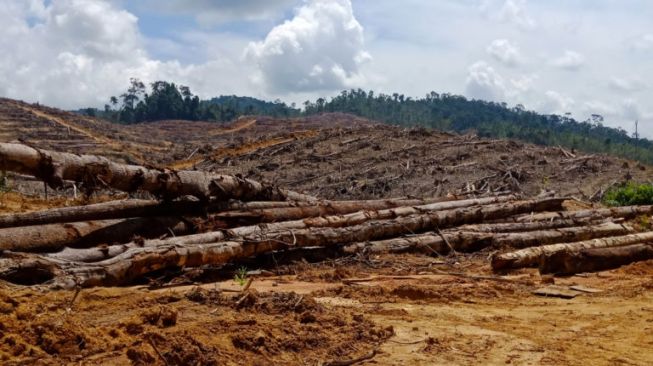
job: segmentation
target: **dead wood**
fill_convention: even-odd
[[[583,219],[596,220],[607,218],[625,218],[630,219],[642,215],[653,214],[653,205],[646,206],[629,206],[598,209],[593,209],[574,211],[554,212],[550,212],[521,216],[516,218],[515,221],[520,222],[529,222],[551,220],[564,220],[568,219],[575,220]]]
[[[463,232],[437,234],[433,232],[424,234],[408,236],[383,240],[355,243],[344,246],[343,252],[348,254],[365,253],[372,254],[389,253],[420,252],[431,255],[445,255],[450,253],[452,249],[463,252],[469,252],[482,249],[492,244],[492,235],[487,233]]]
[[[192,227],[180,218],[170,217],[158,217],[154,218],[138,218],[123,220],[107,220],[76,222],[63,224],[53,224],[0,229],[0,252],[5,251],[36,252],[57,251],[67,247],[87,247],[102,244],[109,244],[129,242],[136,236],[147,238],[156,238],[162,235],[185,235],[192,232]]]
[[[348,243],[383,239],[455,225],[500,217],[518,212],[525,212],[549,209],[562,204],[563,199],[546,199],[548,200],[523,201],[426,213],[388,220],[367,221],[362,224],[348,227],[323,227],[284,231],[248,236],[236,241],[228,241],[205,244],[176,245],[172,244],[133,248],[113,258],[91,264],[63,261],[39,256],[29,257],[23,253],[21,260],[30,259],[34,265],[30,269],[50,274],[54,281],[51,285],[70,288],[74,286],[89,287],[127,284],[144,275],[156,270],[180,267],[196,267],[209,264],[221,264],[268,252],[290,248],[310,246],[330,246]],[[0,279],[10,280],[9,272],[14,273],[19,264],[7,259],[0,262]]]
[[[549,221],[520,222],[514,223],[498,223],[469,225],[464,225],[451,230],[456,230],[472,232],[500,233],[517,232],[525,232],[541,230],[562,228],[569,227],[592,224],[596,225],[612,221],[601,220],[595,221],[590,218],[584,218],[582,219],[565,219]]]
[[[539,269],[542,274],[552,273],[559,275],[571,275],[584,272],[593,272],[611,269],[635,262],[653,259],[653,246],[650,244],[636,244],[626,246],[602,248],[594,248],[577,250],[564,250],[541,255],[539,259]]]
[[[542,255],[549,255],[561,251],[579,251],[582,249],[601,248],[625,246],[643,243],[653,242],[653,231],[644,233],[621,236],[595,239],[571,243],[559,244],[554,244],[528,248],[506,253],[499,254],[492,257],[491,263],[494,270],[499,270],[529,267],[536,267]]]
[[[26,145],[16,144],[0,143],[0,170],[32,175],[41,179],[53,188],[62,187],[64,180],[80,182],[89,188],[103,186],[127,192],[146,191],[163,198],[170,199],[188,195],[204,200],[215,198],[219,200],[236,199],[248,201],[256,200],[273,201],[295,200],[300,201],[315,201],[313,197],[286,190],[270,185],[264,184],[235,175],[220,175],[199,171],[161,169],[116,163],[106,158],[92,155],[80,155],[37,149]]]
[[[418,252],[429,254],[445,255],[450,253],[452,249],[461,252],[474,252],[490,246],[500,247],[505,246],[522,248],[529,246],[582,240],[599,237],[604,237],[614,235],[622,235],[633,230],[628,227],[611,223],[592,227],[576,227],[545,231],[535,231],[528,233],[497,234],[482,232],[474,232],[458,230],[451,230],[441,234],[435,233],[430,233],[370,242],[353,243],[344,247],[344,252],[351,254],[360,252],[367,253],[385,253]]]
[[[253,219],[259,222],[272,222],[332,215],[342,215],[360,211],[362,212],[354,217],[360,217],[368,214],[362,211],[380,210],[396,208],[394,212],[387,211],[386,214],[405,217],[405,213],[412,214],[428,211],[444,210],[503,202],[514,200],[515,196],[504,196],[500,197],[489,197],[477,199],[450,201],[444,201],[440,198],[420,200],[416,199],[381,200],[359,201],[329,201],[310,206],[253,210],[230,211],[216,214],[211,217],[222,220],[236,220],[240,223],[248,223]]]
[[[116,219],[135,217],[162,216],[188,214],[201,214],[208,206],[200,202],[185,201],[165,202],[150,200],[120,200],[82,206],[65,207],[33,212],[4,215],[0,216],[0,228],[40,225],[59,223]]]
[[[338,227],[343,228],[350,227],[354,228],[358,225],[375,220],[384,220],[422,214],[438,213],[440,218],[433,218],[435,227],[447,227],[469,222],[479,222],[485,219],[503,217],[511,212],[526,212],[550,209],[554,207],[560,207],[564,199],[546,199],[530,201],[519,201],[512,203],[496,204],[484,206],[476,206],[447,210],[442,210],[441,203],[412,207],[402,207],[395,209],[357,212],[346,215],[339,215],[240,227],[224,230],[160,240],[148,240],[144,242],[135,242],[99,250],[95,248],[85,249],[69,249],[51,256],[60,259],[88,262],[125,252],[125,251],[143,246],[148,247],[153,246],[202,244],[271,233],[282,232],[312,228]],[[341,241],[343,243],[370,240],[365,238],[359,240]],[[480,199],[475,202],[489,202],[488,199]],[[415,233],[414,230],[405,232],[407,234]],[[503,198],[498,201],[505,200],[509,198]]]
[[[560,228],[552,230],[545,230],[528,232],[496,234],[493,239],[493,243],[495,247],[524,248],[554,243],[571,242],[611,236],[623,235],[634,232],[634,229],[625,225],[613,223],[606,223],[595,226],[589,226]]]

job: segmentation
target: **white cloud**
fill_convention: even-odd
[[[506,39],[496,39],[487,47],[486,51],[494,58],[498,61],[508,66],[517,66],[521,62],[522,58],[519,49],[508,40]]]
[[[638,37],[632,42],[632,46],[635,50],[642,51],[652,50],[653,48],[653,33],[647,33],[649,34],[644,34]]]
[[[0,91],[3,96],[48,104],[64,108],[78,108],[82,106],[101,106],[107,101],[109,96],[121,93],[126,87],[130,77],[136,77],[148,82],[164,79],[190,85],[193,91],[204,96],[214,96],[220,91],[249,93],[251,84],[242,75],[253,70],[235,60],[215,57],[206,63],[183,65],[176,61],[163,62],[150,57],[145,48],[135,15],[117,7],[115,3],[102,0],[53,0],[46,6],[44,1],[35,0],[28,3],[21,0],[0,1],[0,24],[4,24],[4,33],[0,40],[0,51],[4,55],[0,60]]]
[[[469,68],[466,81],[465,92],[466,96],[476,99],[480,99],[501,102],[505,101],[506,95],[506,86],[503,77],[499,74],[489,65],[483,61],[478,61]]]
[[[526,0],[506,0],[503,5],[499,12],[499,18],[501,21],[513,23],[523,29],[530,30],[535,28],[537,24],[534,19],[529,16],[525,9],[526,4]]]
[[[354,16],[350,0],[313,0],[298,9],[294,17],[271,30],[264,41],[252,43],[247,47],[246,58],[256,62],[261,70],[258,79],[270,92],[301,92],[323,90],[336,90],[356,86],[365,82],[360,67],[371,58],[364,48],[363,28]]]
[[[610,80],[608,85],[613,89],[618,91],[625,92],[631,92],[640,91],[646,89],[646,85],[641,79],[637,78],[628,78],[612,77]]]
[[[531,74],[529,75],[524,75],[510,79],[510,83],[515,92],[519,94],[523,94],[529,92],[533,90],[533,85],[538,78],[539,80],[539,74]]]
[[[563,55],[553,60],[552,64],[556,67],[569,70],[577,70],[581,68],[584,64],[585,60],[584,56],[577,52],[569,50],[567,50]]]
[[[164,0],[147,0],[143,3],[142,8],[153,9],[170,14],[188,14],[194,16],[199,23],[203,25],[212,25],[237,20],[260,20],[275,17],[281,13],[288,7],[298,2],[298,0]]]
[[[120,76],[154,67],[156,63],[146,58],[146,53],[142,47],[136,17],[125,11],[117,8],[108,2],[95,0],[54,0],[46,7],[44,0],[27,2],[3,1],[4,9],[0,13],[10,20],[0,18],[0,24],[10,24],[9,36],[6,32],[0,40],[0,49],[3,55],[0,65],[0,79],[4,80],[6,96],[39,101],[65,107],[78,106],[80,102],[96,104],[100,95],[104,100],[107,96],[106,91],[116,87],[116,83],[126,83],[129,76],[122,80]]]
[[[539,107],[539,109],[546,113],[557,114],[564,114],[568,112],[571,112],[575,105],[575,100],[556,91],[550,90],[544,93],[544,98],[543,102]]]

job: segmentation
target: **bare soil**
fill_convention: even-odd
[[[0,284],[0,365],[102,364],[111,365],[314,365],[343,364],[364,357],[357,365],[468,365],[472,364],[563,365],[649,365],[653,363],[653,261],[641,262],[611,271],[560,278],[542,278],[536,270],[521,270],[502,277],[492,273],[487,260],[488,252],[442,258],[419,255],[392,255],[338,258],[313,262],[308,258],[283,258],[247,263],[252,281],[248,289],[232,279],[238,266],[163,274],[164,282],[157,279],[138,287],[85,289],[80,291],[45,291]],[[534,195],[546,189],[587,199],[600,189],[626,178],[650,180],[652,168],[607,156],[571,157],[560,149],[540,147],[511,141],[493,141],[426,130],[388,127],[344,114],[283,121],[249,116],[231,125],[171,121],[124,127],[48,108],[0,99],[0,141],[22,140],[36,146],[83,153],[100,153],[134,163],[144,159],[160,166],[206,169],[264,179],[327,198],[366,198],[406,196],[472,195],[485,189],[519,191]],[[45,200],[37,190],[21,191],[28,182],[11,176],[13,192],[0,194],[0,212],[18,212],[80,203],[64,191]],[[539,297],[531,292],[552,283],[565,287],[578,285],[601,291],[569,299]],[[111,199],[105,192],[94,200]]]

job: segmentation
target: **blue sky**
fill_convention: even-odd
[[[236,94],[295,102],[335,95],[342,89],[360,88],[419,97],[432,90],[526,106],[543,113],[571,113],[580,120],[594,113],[605,115],[605,124],[631,130],[637,118],[648,137],[653,137],[653,62],[653,2],[645,0],[401,0],[80,0],[3,0],[0,4],[0,19],[4,34],[0,41],[0,92],[2,96],[40,102],[64,108],[103,105],[110,95],[120,94],[132,76],[149,82],[163,78],[187,85],[202,97]]]

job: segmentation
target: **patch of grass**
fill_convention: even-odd
[[[633,182],[629,182],[625,184],[610,190],[604,194],[603,203],[610,206],[648,205],[653,204],[653,185],[649,183],[640,184]]]
[[[247,274],[247,268],[243,266],[238,269],[234,275],[234,281],[240,285],[240,286],[244,286],[247,282],[248,277]]]

